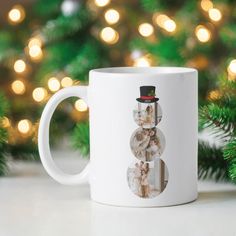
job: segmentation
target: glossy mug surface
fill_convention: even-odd
[[[116,67],[91,70],[89,74],[89,86],[76,86],[63,89],[53,95],[45,107],[41,118],[39,130],[39,152],[44,167],[50,176],[60,183],[74,185],[88,181],[90,186],[91,198],[95,201],[102,203],[120,206],[147,207],[176,205],[194,201],[197,197],[197,114],[198,105],[197,91],[198,87],[197,73],[196,69],[176,67],[149,67],[145,68]],[[58,104],[65,99],[74,96],[80,97],[88,103],[89,109],[90,139],[90,162],[81,173],[74,175],[64,173],[56,166],[51,156],[49,146],[49,126],[52,115]]]

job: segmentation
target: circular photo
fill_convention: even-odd
[[[169,176],[167,167],[164,162],[164,161],[159,158],[158,158],[154,161],[150,163],[148,162],[138,161],[134,162],[128,169],[127,173],[127,177],[128,185],[132,192],[138,196],[142,198],[153,198],[157,196],[164,191],[168,183],[168,180]]]
[[[133,153],[136,158],[142,161],[150,162],[154,160],[156,158],[161,156],[164,150],[165,146],[165,139],[163,134],[158,128],[154,127],[155,128],[148,129],[144,128],[140,128],[136,129],[131,137],[130,144],[131,149]]]
[[[133,115],[134,119],[138,126],[140,126],[144,128],[150,128],[154,127],[161,121],[162,117],[162,110],[160,106],[157,102],[149,103],[143,103],[139,102],[136,109],[133,111]]]

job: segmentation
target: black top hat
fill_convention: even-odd
[[[137,98],[136,100],[142,103],[150,103],[155,102],[159,100],[159,98],[156,98],[155,95],[155,86],[141,86],[140,89],[140,98]]]

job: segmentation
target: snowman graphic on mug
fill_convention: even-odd
[[[157,128],[158,124],[161,122],[162,116],[162,110],[159,104],[159,99],[156,95],[155,86],[140,86],[140,97],[136,98],[137,106],[133,112],[133,116],[138,128],[133,133],[130,140],[130,147],[135,159],[128,169],[127,174],[127,178],[129,187],[133,193],[142,198],[154,198],[163,192],[168,182],[168,170],[163,160],[160,158],[165,148],[165,137],[161,130]]]

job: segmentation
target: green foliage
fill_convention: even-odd
[[[213,102],[200,108],[199,115],[199,126],[203,128],[207,128],[212,131],[215,136],[222,142],[222,146],[218,148],[208,146],[206,147],[200,144],[199,149],[199,168],[203,173],[212,175],[218,178],[222,177],[230,180],[236,183],[236,108],[236,95],[235,91],[236,81],[229,81],[221,79],[220,82],[220,88],[219,93],[223,95],[213,103]],[[207,161],[214,156],[218,157],[208,163],[212,166],[207,165]]]
[[[160,3],[160,1],[148,0],[140,0],[140,3],[143,9],[148,12],[155,12],[158,8],[158,10],[163,9]]]
[[[53,20],[49,20],[41,31],[42,35],[46,42],[47,43],[51,43],[55,41],[61,40],[71,36],[85,27],[91,22],[92,18],[91,14],[90,13],[87,9],[88,8],[82,8],[81,6],[81,8],[77,13],[70,16],[65,16],[61,15],[57,18]]]
[[[93,68],[110,66],[131,65],[134,61],[128,62],[132,51],[137,50],[153,59],[152,65],[185,66],[197,67],[199,71],[199,101],[202,106],[199,112],[199,125],[201,129],[208,128],[223,142],[224,148],[212,147],[205,143],[199,143],[199,177],[213,176],[217,179],[228,179],[235,180],[236,170],[235,138],[236,132],[236,83],[232,81],[227,81],[226,68],[230,60],[234,59],[236,54],[235,43],[236,39],[235,10],[230,11],[232,15],[226,15],[220,24],[212,22],[208,25],[209,17],[200,7],[199,1],[175,0],[149,0],[127,1],[120,3],[116,1],[103,8],[97,8],[87,1],[79,1],[79,7],[71,16],[64,16],[61,10],[62,0],[37,0],[33,5],[32,10],[26,8],[26,18],[20,25],[7,25],[1,28],[0,39],[1,86],[8,92],[11,110],[10,116],[14,123],[24,118],[28,118],[34,123],[38,121],[43,107],[41,103],[37,104],[32,100],[32,90],[36,87],[41,86],[45,87],[49,77],[56,76],[60,79],[65,76],[69,76],[74,80],[79,80],[86,84],[88,77],[88,71]],[[89,126],[88,122],[77,124],[74,130],[69,116],[72,106],[60,106],[59,111],[54,115],[55,121],[51,127],[51,135],[57,139],[66,129],[73,133],[72,138],[74,147],[79,149],[82,155],[88,156],[89,152]],[[6,131],[0,128],[0,174],[4,173],[6,161],[4,151],[18,159],[38,158],[35,144],[30,139],[20,144],[6,144]],[[105,10],[111,7],[117,8],[121,14],[120,22],[112,26],[119,34],[119,41],[113,45],[105,44],[99,37],[102,28],[108,26],[104,19]],[[26,61],[28,72],[21,75],[26,82],[26,93],[20,96],[12,94],[6,81],[11,82],[18,77],[12,70],[15,58],[21,58]],[[25,52],[28,41],[32,35],[39,35],[43,40],[42,48],[44,55],[43,61],[34,63]],[[155,24],[153,20],[153,13],[163,13],[175,20],[177,27],[175,33],[171,34]],[[206,25],[211,30],[212,36],[208,43],[200,43],[195,34],[195,27],[200,24]],[[154,34],[150,37],[142,37],[138,32],[138,25],[143,22],[148,22],[154,25]],[[218,86],[223,96],[213,103],[206,100],[208,92]],[[0,108],[0,117],[4,115],[6,107],[1,99]],[[234,0],[223,0],[224,5],[230,8]],[[196,60],[199,56],[205,58],[205,64]],[[213,6],[217,8],[222,1],[215,0]]]
[[[223,155],[225,159],[229,162],[229,175],[232,180],[236,183],[236,138],[235,138],[231,140],[230,140],[224,148],[223,151]]]
[[[0,176],[6,173],[7,168],[7,164],[6,155],[5,145],[7,141],[7,132],[2,126],[2,119],[6,112],[8,108],[8,103],[2,93],[0,93],[0,128]]]
[[[94,68],[102,67],[107,64],[106,63],[106,59],[104,57],[104,60],[99,60],[99,59],[103,53],[101,52],[103,51],[101,47],[95,39],[88,39],[86,43],[84,44],[83,45],[80,51],[76,57],[65,67],[65,71],[72,77],[76,79],[81,80],[83,81],[88,79],[88,71]]]
[[[1,31],[0,36],[0,62],[3,63],[4,63],[4,61],[12,57],[13,56],[18,55],[16,54],[20,51],[13,47],[14,43],[13,41],[10,33],[6,31]]]
[[[45,0],[39,0],[41,1],[36,1],[36,2],[33,8],[35,14],[46,20],[48,20],[48,18],[52,17],[59,14],[60,10],[60,4],[61,4],[63,0],[49,0],[51,1]]]
[[[221,107],[217,104],[211,103],[211,104],[201,107],[199,113],[199,126],[205,128],[210,128],[214,134],[222,139],[225,139],[229,137],[229,136],[232,132],[233,126],[236,119],[236,112],[232,112],[232,110],[227,107]]]
[[[223,158],[223,153],[221,148],[217,148],[216,146],[211,146],[207,143],[202,141],[199,141],[198,148],[198,163],[199,167],[198,170],[199,178],[203,178],[202,179],[206,178],[211,177],[217,180],[229,180],[229,177],[227,171],[228,165],[227,161]]]
[[[168,37],[162,37],[162,42],[163,43],[159,44],[155,42],[154,43],[146,41],[145,41],[139,38],[132,40],[130,44],[132,49],[139,49],[143,51],[150,52],[154,55],[157,61],[162,65],[180,65],[183,63],[184,59],[182,55],[181,50],[182,47],[180,46],[182,43],[178,37],[178,41],[174,38]]]
[[[235,23],[234,23],[224,26],[220,32],[220,35],[219,35],[223,43],[229,47],[227,48],[231,48],[235,46],[236,36],[236,27]]]
[[[73,145],[76,149],[78,149],[83,156],[88,156],[89,154],[90,149],[89,132],[89,123],[87,122],[80,122],[82,123],[78,123],[73,131],[72,135],[72,139]]]
[[[9,155],[13,157],[14,159],[19,160],[39,160],[39,155],[37,147],[37,145],[30,140],[29,142],[16,144],[15,145],[9,144],[6,146],[6,150],[8,154]]]

